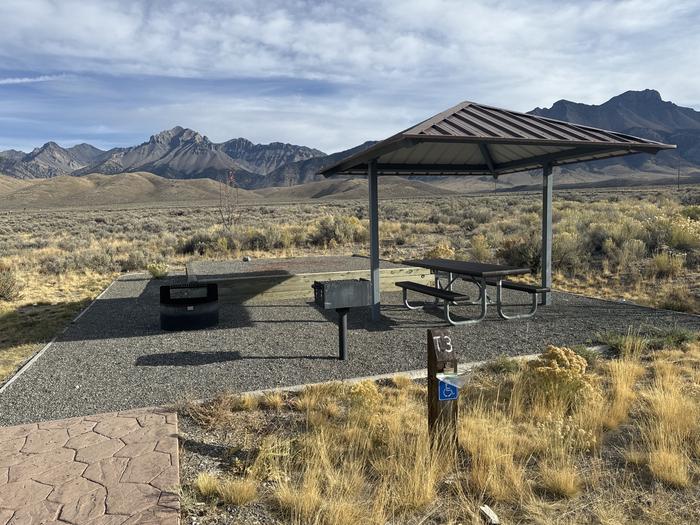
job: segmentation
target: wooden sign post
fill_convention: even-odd
[[[446,439],[455,443],[457,439],[458,404],[458,388],[438,379],[437,374],[446,372],[450,366],[452,373],[457,373],[457,356],[452,344],[452,339],[448,329],[428,329],[427,334],[428,358],[428,421],[430,433],[433,441]]]

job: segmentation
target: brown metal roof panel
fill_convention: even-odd
[[[483,129],[479,127],[467,116],[462,115],[463,109],[451,116],[450,118],[457,122],[460,127],[465,130],[468,131],[467,136],[483,136]]]
[[[480,136],[479,130],[476,129],[464,120],[457,118],[458,114],[455,114],[442,121],[439,125],[444,128],[450,130],[451,134],[455,136]]]
[[[461,112],[474,118],[489,122],[494,126],[500,128],[502,131],[501,135],[518,138],[547,139],[555,139],[560,138],[555,134],[540,132],[542,131],[529,127],[520,125],[502,112],[489,112],[486,108],[482,108],[477,106],[470,106]]]
[[[557,133],[546,133],[539,129],[528,126],[516,121],[511,118],[507,118],[503,115],[499,114],[490,114],[481,108],[478,108],[479,111],[484,111],[484,115],[486,115],[494,121],[498,123],[499,126],[508,131],[510,137],[514,137],[536,139],[534,140],[545,139],[555,139],[562,138]],[[469,108],[473,110],[477,110],[477,108]]]
[[[546,140],[568,140],[575,139],[577,138],[572,136],[568,129],[564,129],[557,127],[546,125],[539,121],[534,119],[528,119],[527,116],[514,113],[510,113],[508,120],[515,126],[520,126],[529,131],[531,137],[536,138],[539,136],[543,136]],[[583,136],[580,140],[588,140],[588,137]]]
[[[472,125],[478,132],[480,137],[497,137],[504,138],[509,136],[512,134],[508,130],[499,125],[492,119],[486,118],[473,111],[474,106],[470,106],[464,108],[458,113],[453,116]]]
[[[593,132],[592,130],[588,130],[582,126],[571,126],[559,121],[551,120],[548,123],[551,127],[561,131],[566,136],[574,140],[579,140],[594,141],[602,139],[608,141],[610,136]]]

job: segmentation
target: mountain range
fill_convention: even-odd
[[[151,173],[170,179],[216,179],[233,174],[237,187],[248,189],[287,186],[317,181],[319,170],[373,144],[368,142],[351,149],[328,155],[318,149],[285,143],[255,144],[242,137],[219,143],[212,142],[205,136],[193,130],[178,126],[156,134],[140,145],[103,151],[86,143],[64,148],[51,141],[28,153],[15,150],[0,151],[0,173],[18,179],[45,179],[68,175],[83,176],[92,174]],[[560,99],[549,108],[534,108],[532,114],[616,131],[678,145],[678,149],[661,153],[654,157],[641,155],[577,165],[564,171],[590,174],[590,179],[582,178],[583,182],[604,179],[611,168],[615,166],[615,178],[620,177],[620,169],[651,171],[667,171],[678,166],[700,168],[700,112],[663,100],[657,90],[627,91],[599,105],[588,105]]]
[[[563,100],[556,101],[551,108],[536,108],[529,113],[536,115],[619,132],[666,143],[678,145],[676,150],[662,152],[654,156],[631,156],[609,161],[600,161],[592,165],[626,164],[631,167],[638,168],[644,164],[662,166],[677,166],[680,160],[681,165],[700,167],[700,113],[691,108],[679,106],[669,101],[664,101],[658,91],[648,89],[640,91],[629,91],[614,97],[600,105],[589,105]]]

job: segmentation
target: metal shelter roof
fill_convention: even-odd
[[[376,160],[378,175],[498,175],[531,169],[546,165],[552,166],[614,157],[637,153],[656,153],[676,146],[624,134],[483,105],[465,101],[420,123],[374,145],[321,171],[324,176],[341,175],[366,175],[369,161]]]

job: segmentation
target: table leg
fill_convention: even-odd
[[[487,311],[487,300],[485,279],[481,277],[480,282],[474,281],[480,289],[480,298],[481,310],[479,315],[475,318],[458,321],[451,318],[450,311],[450,301],[444,301],[444,306],[445,318],[448,323],[455,326],[478,323],[486,317]]]

